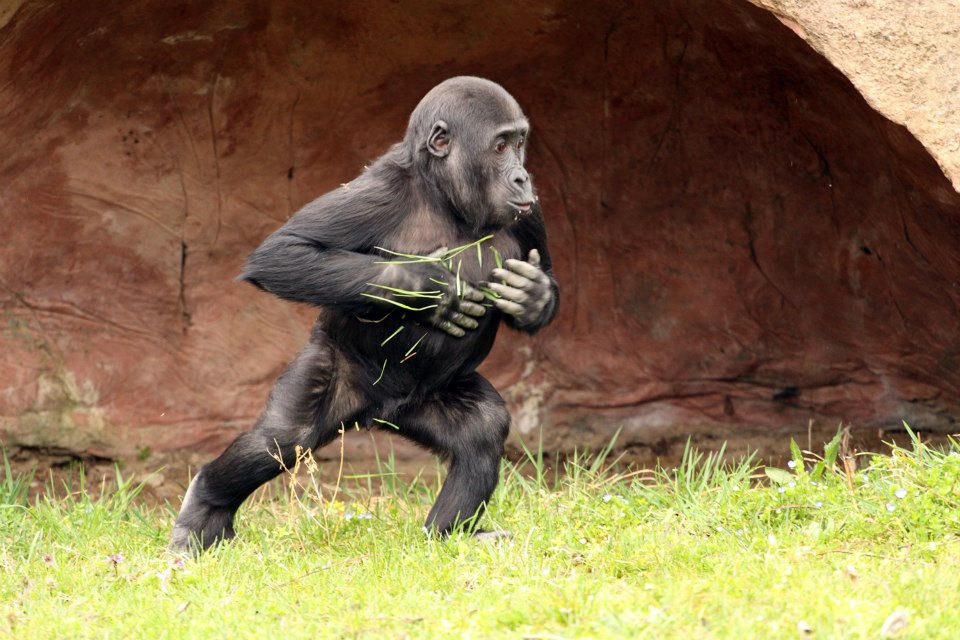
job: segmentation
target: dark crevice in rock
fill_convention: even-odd
[[[793,302],[786,294],[782,288],[776,284],[760,263],[757,253],[755,235],[753,228],[753,213],[750,202],[747,202],[745,208],[745,215],[743,223],[743,229],[747,237],[749,256],[751,262],[763,278],[777,293],[782,301],[794,309],[799,309],[798,305]]]
[[[179,292],[179,301],[180,313],[183,323],[182,332],[186,334],[191,324],[191,315],[187,306],[185,290],[186,269],[188,254],[188,248],[186,242],[181,239],[180,246]]]
[[[62,468],[69,465],[81,463],[86,464],[102,464],[115,462],[114,458],[102,455],[55,446],[44,446],[14,445],[4,453],[12,460],[21,460],[42,459],[49,468]]]

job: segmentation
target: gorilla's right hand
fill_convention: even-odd
[[[465,281],[461,281],[461,293],[457,294],[455,287],[451,286],[444,289],[442,298],[438,300],[438,304],[428,318],[428,322],[434,327],[455,337],[462,337],[466,334],[466,330],[474,330],[480,325],[476,319],[484,316],[485,308],[480,304],[484,299],[484,294]]]
[[[420,321],[455,337],[464,337],[467,331],[476,329],[479,325],[477,319],[485,314],[486,308],[481,304],[484,300],[484,294],[462,278],[457,284],[457,276],[443,266],[440,260],[417,262],[401,258],[389,262],[374,285],[382,289],[376,294],[391,301],[385,304],[399,303],[420,316]],[[441,248],[425,257],[438,258],[447,252],[447,248]]]

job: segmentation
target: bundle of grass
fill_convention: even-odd
[[[381,247],[374,248],[393,259],[378,261],[378,263],[396,265],[427,263],[435,263],[446,269],[452,277],[457,297],[462,299],[467,289],[467,283],[461,276],[463,261],[461,257],[468,250],[475,249],[479,266],[483,267],[484,255],[484,244],[495,237],[491,234],[469,243],[450,249],[441,249],[429,255],[422,255],[398,252]],[[376,283],[368,282],[368,286],[383,292],[383,296],[364,292],[362,296],[388,304],[404,312],[421,312],[437,308],[444,295],[443,290],[414,291]],[[487,300],[482,306],[491,307],[491,301],[501,297],[496,292],[486,287],[477,287]],[[426,336],[425,332],[406,352],[400,364],[415,356],[417,348]],[[485,247],[491,252],[496,268],[502,268],[503,262],[501,254],[493,245]],[[382,348],[404,331],[405,325],[401,324],[379,344]],[[385,358],[378,377],[373,383],[375,385],[382,381],[388,362]],[[429,279],[439,287],[450,287],[452,283],[436,278]],[[378,323],[393,315],[389,313],[380,320],[371,322]],[[399,318],[402,322],[406,317],[405,313]]]

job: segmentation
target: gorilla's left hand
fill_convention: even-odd
[[[550,279],[540,267],[540,255],[535,248],[529,252],[528,261],[509,259],[504,262],[503,267],[492,270],[492,276],[504,283],[491,282],[486,285],[501,297],[492,302],[503,312],[514,317],[518,326],[527,327],[539,325],[545,315],[549,314],[554,303],[553,287]]]

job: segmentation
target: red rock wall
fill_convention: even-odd
[[[469,72],[499,81],[519,99],[534,123],[529,158],[547,216],[563,299],[559,320],[534,339],[504,333],[485,370],[512,402],[517,433],[533,439],[541,422],[548,447],[604,443],[621,424],[620,444],[655,452],[693,432],[707,438],[737,438],[756,447],[813,419],[831,430],[841,418],[869,428],[896,425],[902,417],[925,429],[950,431],[960,406],[960,198],[916,140],[871,110],[846,79],[770,15],[742,1],[598,2],[403,3],[189,2],[129,0],[122,2],[25,2],[0,31],[0,411],[5,442],[115,455],[142,447],[215,449],[252,424],[276,375],[305,340],[313,313],[233,281],[246,254],[302,204],[351,177],[402,135],[407,114],[426,90],[448,76]]]

